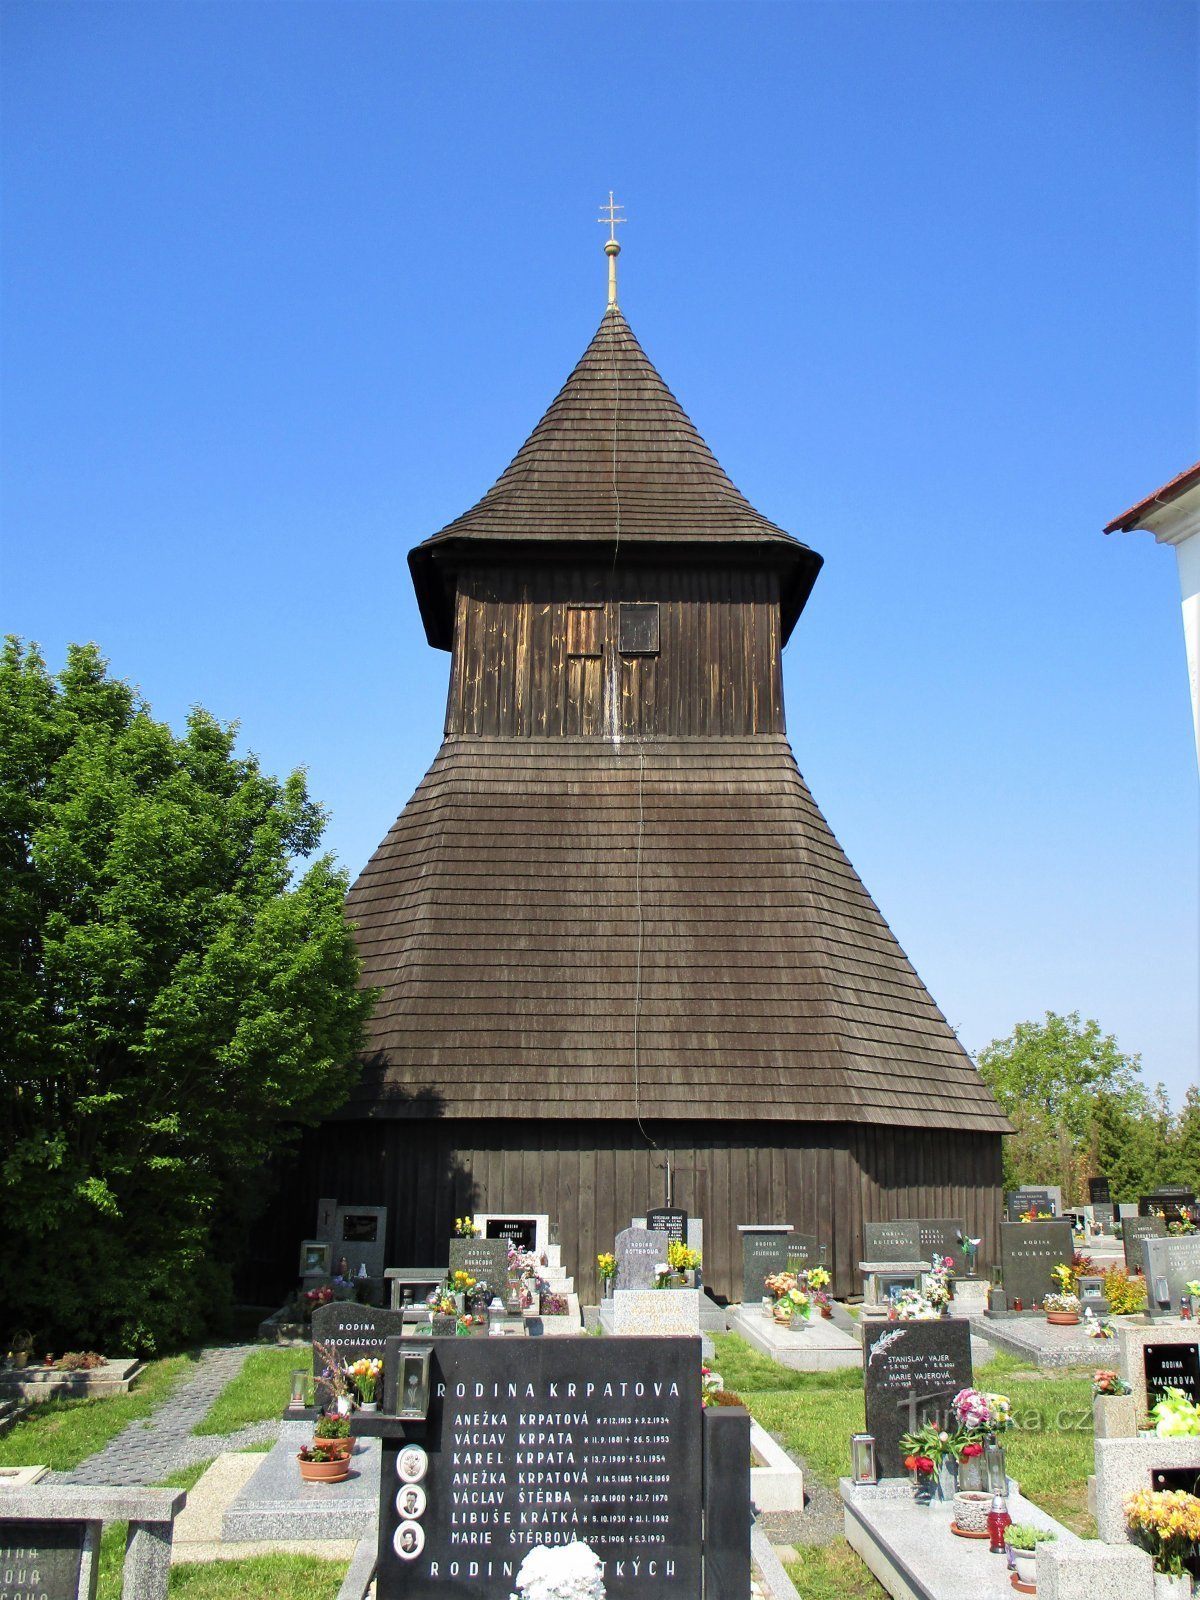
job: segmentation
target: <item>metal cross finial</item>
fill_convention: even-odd
[[[610,227],[610,241],[616,242],[615,227],[624,223],[627,219],[616,214],[625,208],[614,201],[613,191],[610,190],[608,202],[602,204],[601,210],[608,213],[596,219],[602,224],[607,222]]]

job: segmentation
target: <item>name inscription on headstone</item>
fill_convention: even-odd
[[[920,1252],[920,1230],[916,1221],[898,1220],[899,1221],[864,1222],[863,1229],[864,1234],[863,1251],[865,1260],[869,1262],[881,1262],[896,1261],[915,1262],[925,1259]]]
[[[522,1557],[534,1546],[586,1541],[604,1563],[604,1582],[611,1600],[700,1593],[701,1411],[695,1394],[699,1351],[696,1338],[641,1339],[612,1337],[594,1345],[585,1364],[571,1342],[438,1341],[434,1346],[430,1411],[421,1442],[428,1455],[418,1550],[404,1550],[401,1465],[406,1443],[386,1440],[381,1477],[379,1600],[433,1592],[457,1600],[508,1600]]]
[[[1177,1315],[1189,1282],[1200,1281],[1200,1235],[1148,1239],[1143,1244],[1145,1270],[1149,1293],[1148,1311],[1151,1316]],[[1167,1292],[1167,1305],[1161,1304],[1159,1296],[1164,1279]]]
[[[1001,1222],[1001,1255],[1004,1287],[1011,1308],[1015,1299],[1022,1299],[1024,1309],[1040,1308],[1045,1295],[1059,1289],[1052,1273],[1053,1266],[1071,1263],[1074,1251],[1073,1234],[1070,1222],[1063,1219],[1026,1223]]]
[[[403,1331],[403,1310],[377,1309],[350,1302],[333,1301],[317,1308],[312,1314],[313,1362],[314,1376],[321,1376],[326,1364],[315,1348],[317,1344],[336,1349],[344,1366],[362,1357],[383,1358],[387,1338]],[[323,1405],[329,1401],[328,1393],[320,1392],[318,1398]]]
[[[752,1231],[747,1229],[742,1232],[743,1248],[743,1303],[758,1302],[765,1296],[765,1278],[786,1269],[790,1241],[795,1235],[779,1230]]]
[[[669,1207],[651,1209],[646,1215],[646,1226],[648,1230],[665,1233],[671,1242],[686,1243],[687,1235],[688,1212],[679,1208]]]
[[[1167,1236],[1167,1225],[1161,1217],[1153,1216],[1125,1217],[1122,1222],[1122,1238],[1125,1262],[1127,1272],[1144,1271],[1143,1240]]]
[[[485,1284],[488,1293],[504,1295],[508,1279],[507,1258],[507,1244],[503,1238],[470,1239],[456,1238],[449,1242],[449,1269],[451,1277],[455,1271],[464,1271],[476,1280],[477,1289]]]
[[[906,1472],[899,1438],[930,1420],[945,1424],[950,1419],[950,1404],[956,1392],[973,1384],[968,1319],[944,1318],[931,1321],[867,1324],[864,1329],[864,1383],[867,1431],[875,1437],[878,1467],[882,1477],[903,1477]]]
[[[79,1522],[2,1520],[0,1524],[0,1595],[28,1600],[77,1600],[86,1524]]]
[[[1169,1387],[1180,1390],[1194,1402],[1200,1403],[1200,1345],[1174,1342],[1166,1344],[1147,1344],[1142,1347],[1148,1405],[1152,1406]]]
[[[522,1252],[531,1252],[536,1248],[537,1226],[536,1218],[502,1217],[504,1218],[488,1218],[485,1225],[486,1239],[511,1242],[514,1248]]]
[[[1024,1187],[1011,1192],[1007,1197],[1007,1215],[1009,1221],[1018,1221],[1022,1214],[1032,1211],[1053,1214],[1056,1208],[1049,1190],[1045,1188]]]

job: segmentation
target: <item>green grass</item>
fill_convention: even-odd
[[[54,1399],[31,1406],[29,1412],[0,1441],[0,1465],[15,1466],[44,1464],[55,1470],[69,1470],[104,1447],[131,1422],[144,1417],[195,1369],[196,1352],[148,1363],[130,1393],[101,1398]]]
[[[782,1367],[771,1358],[758,1352],[739,1336],[734,1334],[714,1334],[715,1361],[713,1369],[719,1372],[727,1389],[747,1397],[758,1392],[778,1393],[811,1390],[845,1390],[861,1396],[863,1383],[861,1369],[856,1367],[816,1373],[798,1372]]]
[[[784,1562],[785,1569],[804,1600],[886,1600],[886,1592],[878,1583],[857,1554],[843,1538],[837,1538],[826,1546],[797,1546],[797,1560]]]
[[[197,1435],[219,1435],[233,1432],[246,1425],[267,1420],[278,1420],[289,1401],[291,1371],[302,1363],[299,1359],[304,1353],[285,1347],[266,1347],[251,1353],[238,1375],[218,1394],[208,1412],[192,1431]]]
[[[315,1557],[289,1554],[199,1563],[182,1563],[171,1568],[168,1595],[174,1600],[277,1600],[282,1594],[289,1600],[335,1600],[347,1569],[346,1561],[330,1561]],[[124,1553],[128,1525],[121,1523],[106,1526],[102,1540],[97,1600],[121,1600]]]

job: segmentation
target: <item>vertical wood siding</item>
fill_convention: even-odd
[[[653,1150],[630,1124],[577,1121],[447,1121],[333,1122],[308,1138],[289,1206],[297,1238],[307,1232],[319,1195],[337,1195],[343,1203],[389,1205],[388,1264],[425,1265],[444,1261],[454,1218],[475,1210],[544,1211],[559,1225],[564,1263],[585,1302],[598,1298],[594,1259],[635,1216],[665,1198],[665,1159],[669,1152],[675,1176],[675,1201],[704,1220],[704,1279],[716,1295],[741,1299],[740,1223],[788,1221],[826,1244],[837,1295],[861,1291],[862,1221],[908,1217],[962,1217],[973,1236],[982,1236],[981,1264],[996,1259],[1001,1193],[1000,1136],[866,1125],[782,1124],[764,1146],[759,1124],[674,1124]]]
[[[627,736],[711,736],[785,732],[780,654],[779,586],[777,574],[753,569],[678,570],[630,568],[615,572],[589,568],[542,571],[497,568],[460,573],[446,723],[446,733],[520,738],[555,736],[605,737],[617,729]],[[617,606],[621,600],[657,601],[660,607],[660,651],[654,656],[622,657],[617,651]],[[600,653],[582,653],[578,607],[590,604],[601,607],[595,630]]]

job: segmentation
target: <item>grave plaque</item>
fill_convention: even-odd
[[[1151,1238],[1143,1242],[1146,1276],[1149,1293],[1147,1310],[1151,1316],[1178,1316],[1182,1297],[1187,1291],[1187,1282],[1200,1281],[1200,1234],[1174,1237]],[[1158,1288],[1160,1280],[1164,1280],[1169,1304],[1165,1306],[1159,1303]]]
[[[1004,1289],[1011,1307],[1018,1298],[1026,1310],[1040,1308],[1045,1295],[1058,1291],[1059,1286],[1052,1275],[1053,1266],[1071,1262],[1074,1251],[1072,1228],[1068,1221],[1057,1219],[1030,1223],[1004,1222],[1000,1225]]]
[[[745,1226],[742,1231],[744,1280],[743,1303],[757,1303],[765,1296],[765,1277],[786,1270],[790,1240],[795,1236],[782,1228],[757,1230]]]
[[[1194,1402],[1200,1403],[1200,1344],[1171,1342],[1167,1344],[1144,1344],[1143,1355],[1148,1409],[1154,1405],[1168,1387],[1180,1390]]]
[[[63,1521],[0,1520],[0,1593],[31,1600],[76,1600],[78,1589],[87,1523]]]
[[[864,1326],[864,1381],[867,1431],[875,1437],[879,1472],[882,1477],[905,1477],[900,1438],[929,1420],[953,1426],[951,1402],[956,1392],[973,1384],[969,1320],[956,1318],[898,1323],[869,1323]]]
[[[610,1600],[644,1600],[701,1594],[701,1409],[696,1399],[699,1341],[694,1338],[609,1338],[591,1342],[584,1362],[574,1341],[444,1340],[433,1343],[429,1420],[409,1438],[385,1437],[381,1468],[378,1600],[397,1600],[434,1594],[453,1600],[509,1600],[522,1559],[534,1545],[585,1541],[604,1563],[604,1584]],[[424,1492],[418,1514],[404,1501],[406,1485],[416,1481]],[[420,1536],[404,1535],[416,1521]]]
[[[1110,1205],[1112,1200],[1109,1181],[1107,1177],[1090,1177],[1088,1181],[1090,1203],[1094,1206],[1099,1205]]]
[[[1103,1318],[1108,1316],[1110,1308],[1103,1289],[1103,1277],[1082,1275],[1077,1280],[1076,1291],[1081,1303],[1081,1310],[1085,1312],[1090,1310],[1094,1316]]]
[[[616,1290],[653,1288],[656,1279],[655,1267],[665,1261],[665,1240],[659,1232],[647,1229],[630,1227],[617,1234],[615,1244],[617,1271],[614,1286]]]
[[[801,1270],[817,1266],[822,1263],[817,1238],[807,1234],[794,1232],[786,1236],[788,1244],[786,1265],[788,1270]]]
[[[1114,1219],[1114,1209],[1111,1203],[1100,1202],[1092,1205],[1094,1221],[1104,1233],[1111,1233]]]
[[[1122,1239],[1126,1270],[1131,1273],[1144,1269],[1143,1241],[1148,1238],[1167,1237],[1167,1227],[1163,1219],[1155,1216],[1124,1217],[1122,1224]]]
[[[1171,1468],[1151,1469],[1151,1486],[1156,1490],[1180,1490],[1195,1496],[1200,1496],[1200,1470],[1192,1466],[1182,1468]]]
[[[477,1288],[472,1293],[484,1292],[480,1286],[486,1285],[487,1293],[504,1295],[508,1280],[507,1245],[503,1238],[453,1238],[449,1245],[449,1273],[451,1277],[455,1271],[464,1271],[476,1280]]]
[[[687,1244],[688,1213],[680,1208],[670,1207],[662,1207],[648,1211],[646,1215],[646,1226],[648,1230],[666,1233],[669,1241]]]
[[[1023,1213],[1031,1211],[1055,1214],[1056,1208],[1049,1188],[1024,1187],[1012,1192],[1007,1196],[1007,1216],[1009,1221],[1014,1222],[1018,1221]]]
[[[1176,1220],[1182,1207],[1191,1207],[1195,1201],[1195,1192],[1185,1186],[1161,1186],[1152,1193],[1139,1199],[1139,1215],[1148,1216],[1157,1211],[1165,1212],[1166,1220]]]
[[[334,1265],[344,1255],[348,1262],[351,1274],[356,1275],[360,1266],[364,1264],[368,1277],[382,1278],[385,1267],[385,1241],[387,1226],[387,1207],[366,1205],[354,1206],[338,1205],[335,1226],[332,1236]]]
[[[316,1343],[336,1348],[343,1365],[353,1362],[361,1356],[383,1358],[386,1339],[403,1331],[403,1312],[398,1310],[379,1309],[350,1302],[331,1301],[317,1308],[312,1315],[313,1369],[315,1377],[323,1371],[325,1363],[315,1350]],[[317,1397],[322,1405],[328,1401],[328,1395],[322,1393]]]
[[[865,1260],[869,1262],[882,1262],[895,1261],[914,1262],[926,1259],[920,1248],[920,1230],[916,1221],[885,1221],[881,1222],[863,1222],[864,1237],[863,1250]]]
[[[512,1244],[515,1250],[526,1253],[535,1251],[537,1236],[537,1218],[506,1217],[489,1217],[485,1224],[485,1235],[488,1240],[501,1240]]]

